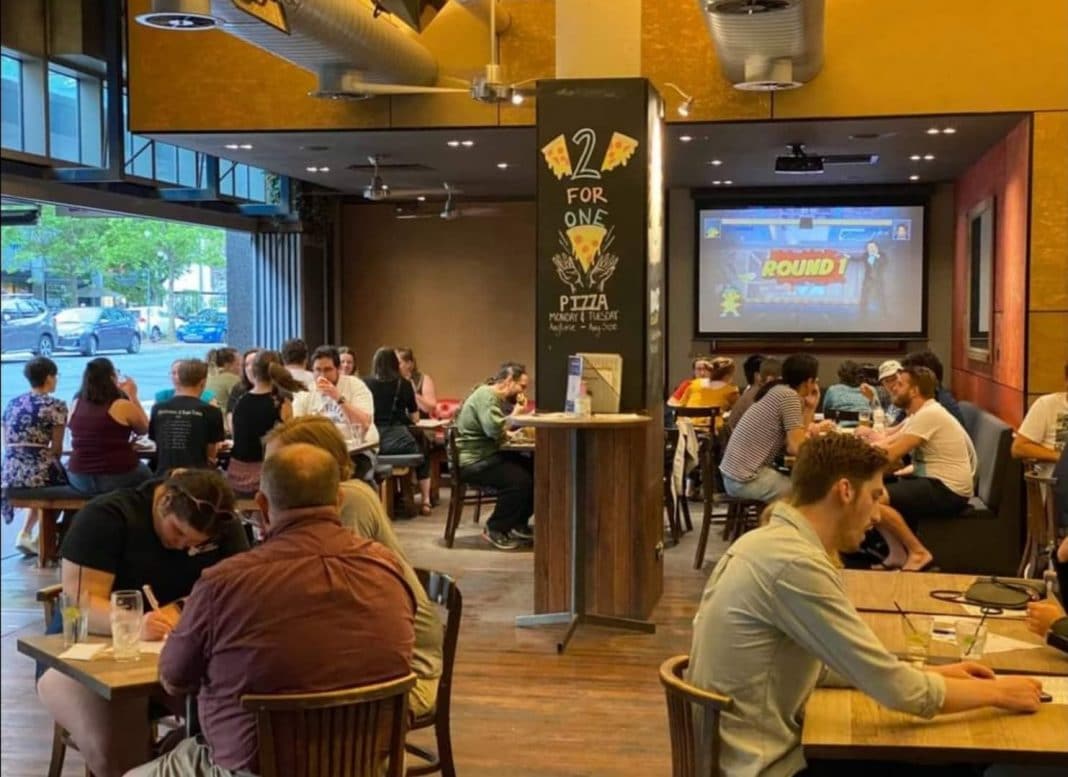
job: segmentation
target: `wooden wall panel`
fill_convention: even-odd
[[[1029,343],[1028,354],[1028,380],[1027,389],[1029,394],[1043,394],[1065,390],[1065,366],[1068,362],[1068,310],[1064,311],[1030,311],[1028,318]]]
[[[797,90],[775,94],[773,109],[775,118],[922,114],[929,113],[1059,110],[1068,109],[1068,3],[1062,1],[1027,4],[982,0],[827,0],[825,16],[825,59],[822,71],[812,82]]]
[[[1068,111],[1037,113],[1033,118],[1033,154],[1031,218],[1031,276],[1029,310],[1068,311],[1068,198]]]
[[[554,0],[525,0],[521,2],[508,2],[507,7],[511,17],[511,26],[500,38],[500,57],[506,80],[511,83],[517,83],[533,79],[555,77],[556,36]],[[533,100],[528,100],[521,106],[514,106],[509,103],[500,106],[499,113],[501,126],[517,125],[528,126],[535,124],[535,108]]]

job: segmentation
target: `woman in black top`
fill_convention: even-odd
[[[411,382],[402,377],[398,357],[393,348],[382,347],[375,352],[372,362],[372,376],[363,380],[373,395],[374,405],[374,422],[380,434],[379,452],[384,455],[424,454],[423,462],[416,469],[422,498],[421,513],[427,515],[431,514],[429,464],[424,451],[410,430],[410,425],[418,420],[419,412],[414,389]]]
[[[410,381],[415,391],[420,418],[433,418],[437,404],[436,390],[434,382],[430,376],[419,370],[412,348],[401,348],[396,351],[399,362],[400,375]]]
[[[235,492],[242,496],[250,496],[258,490],[263,458],[263,438],[275,425],[292,417],[291,392],[305,390],[304,386],[294,379],[282,364],[281,356],[277,352],[264,350],[257,353],[250,369],[251,387],[239,396],[232,406],[230,423],[233,436],[233,445],[227,477]]]
[[[60,553],[63,593],[81,600],[89,611],[88,624],[90,633],[110,635],[110,594],[117,590],[140,590],[146,584],[151,586],[162,608],[153,611],[146,603],[141,639],[160,640],[178,623],[182,599],[188,596],[203,570],[248,546],[242,526],[234,515],[234,495],[220,474],[211,470],[175,470],[167,479],[151,480],[135,488],[122,488],[97,497],[79,511],[63,541]],[[149,719],[144,699],[107,701],[79,682],[51,669],[43,673],[37,687],[40,698],[55,720],[71,734],[92,773],[101,777],[121,774],[146,760]]]

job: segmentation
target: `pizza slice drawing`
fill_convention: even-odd
[[[572,175],[572,166],[566,141],[564,135],[560,134],[541,149],[543,155],[550,169],[559,181],[564,175]]]
[[[567,229],[567,233],[574,255],[578,260],[584,272],[588,273],[597,254],[600,249],[606,233],[605,227],[598,225],[579,225]]]
[[[610,171],[621,165],[625,166],[634,153],[638,145],[638,140],[618,132],[613,132],[612,136],[601,165],[601,171]]]

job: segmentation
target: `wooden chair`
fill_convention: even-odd
[[[691,531],[693,527],[688,500],[683,492],[673,492],[673,482],[675,457],[680,435],[678,428],[666,428],[665,433],[665,454],[663,484],[663,491],[664,503],[667,514],[668,526],[674,545],[678,546],[683,532],[683,521],[685,521],[686,531]],[[685,475],[683,479],[685,486]]]
[[[1056,532],[1054,521],[1054,508],[1052,495],[1047,496],[1043,492],[1056,483],[1056,478],[1039,475],[1031,472],[1026,472],[1024,476],[1026,499],[1026,536],[1023,552],[1017,573],[1017,577],[1040,577],[1055,548]]]
[[[406,677],[356,688],[309,694],[247,695],[241,697],[242,707],[255,715],[258,735],[259,773],[262,777],[381,777],[403,777],[404,739],[408,723],[407,695],[417,678],[410,672]]]
[[[376,463],[376,479],[380,478],[379,482],[380,498],[389,517],[397,517],[398,504],[403,517],[411,518],[418,514],[415,502],[413,479],[414,470],[424,462],[424,456],[420,454],[379,454]]]
[[[720,714],[731,707],[733,701],[728,697],[694,687],[683,679],[683,675],[688,666],[689,658],[684,654],[664,661],[659,670],[661,684],[664,688],[668,710],[668,718],[672,757],[672,777],[715,777],[720,774],[719,763],[720,738],[719,733]],[[707,733],[707,742],[699,741],[695,735],[694,704],[704,708],[704,729]],[[708,769],[698,771],[703,758],[698,750],[699,746],[708,754]]]
[[[70,494],[52,495],[46,497],[30,496],[28,490],[22,490],[16,495],[11,495],[8,500],[12,507],[41,510],[39,525],[39,544],[37,560],[38,567],[45,568],[57,560],[60,541],[58,526],[61,514],[68,513],[67,519],[68,523],[71,516],[86,505],[90,498],[78,495],[71,489],[64,487],[54,487],[49,489],[41,489],[42,493],[53,491],[70,491]]]
[[[484,501],[495,501],[495,494],[492,489],[474,484],[468,484],[464,482],[460,469],[455,427],[450,426],[446,431],[446,453],[450,473],[451,487],[450,501],[444,533],[446,547],[452,548],[456,531],[461,521],[464,507],[469,504],[475,504],[474,523],[479,524],[481,509]],[[472,494],[468,495],[468,489],[472,489]]]
[[[462,595],[453,578],[444,573],[423,569],[415,569],[416,573],[432,602],[444,607],[446,614],[442,652],[442,673],[440,678],[434,711],[410,721],[410,731],[434,727],[437,746],[437,754],[407,742],[405,748],[408,753],[421,759],[427,763],[407,766],[406,777],[416,777],[440,772],[445,777],[455,777],[456,773],[453,759],[450,717],[453,671],[463,606]]]

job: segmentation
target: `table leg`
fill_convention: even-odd
[[[57,523],[61,511],[49,509],[42,509],[39,522],[38,537],[38,549],[37,564],[39,568],[47,568],[56,557],[57,533]]]

